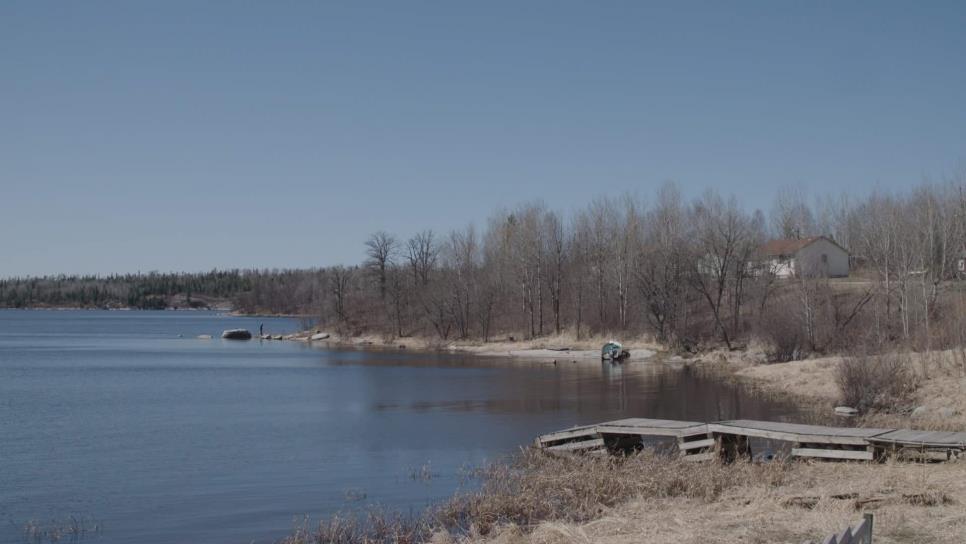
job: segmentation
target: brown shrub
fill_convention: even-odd
[[[770,362],[785,362],[802,359],[807,355],[806,346],[806,339],[799,318],[792,313],[783,309],[778,309],[767,312],[758,327],[758,335],[767,346],[766,355]]]
[[[742,463],[727,465],[716,463],[689,464],[675,458],[646,451],[623,457],[568,456],[564,457],[549,456],[536,450],[523,451],[511,464],[494,464],[482,470],[482,484],[478,491],[457,495],[437,509],[435,516],[439,523],[450,531],[488,533],[494,526],[510,524],[526,528],[544,521],[584,522],[599,517],[604,510],[630,499],[639,497],[658,498],[684,497],[713,501],[725,490],[742,484],[752,478],[750,471],[768,471],[767,480],[778,486],[785,472],[785,467],[780,463],[765,467]]]
[[[908,411],[912,396],[918,386],[918,381],[914,372],[909,354],[905,353],[890,353],[877,356],[858,355],[844,358],[837,369],[836,380],[840,390],[842,403],[864,412],[872,411],[895,412]]]

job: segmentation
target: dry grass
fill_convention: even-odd
[[[99,536],[101,529],[101,524],[92,518],[71,516],[65,519],[41,521],[37,520],[31,520],[24,525],[22,532],[24,542],[38,544],[63,542],[77,542],[86,537]]]
[[[916,386],[903,406],[892,406],[868,414],[855,423],[867,426],[912,428],[931,430],[966,430],[966,353],[962,350],[908,354],[908,367]],[[734,363],[729,366],[737,376],[762,386],[766,391],[792,394],[812,399],[812,404],[827,413],[844,400],[837,381],[837,371],[843,360],[842,356],[768,365],[758,365]],[[908,407],[920,407],[918,411],[909,412]]]
[[[864,418],[863,424],[882,426],[909,427],[930,430],[944,430],[961,431],[966,430],[966,368],[963,364],[964,359],[962,350],[950,350],[946,351],[913,354],[912,367],[918,381],[918,386],[913,396],[913,403],[918,409],[910,413],[875,413]]]
[[[551,456],[533,448],[516,455],[511,462],[490,464],[474,474],[481,480],[476,492],[462,493],[414,518],[375,510],[362,516],[334,516],[313,527],[304,522],[282,544],[305,544],[406,543],[427,541],[529,538],[532,529],[541,529],[533,535],[546,535],[546,522],[580,524],[596,521],[629,500],[642,497],[652,500],[686,499],[711,504],[724,493],[749,481],[764,481],[775,487],[783,481],[788,464],[756,465],[745,463],[723,465],[718,463],[686,464],[672,457],[645,452],[625,457]],[[581,532],[579,528],[561,530]]]
[[[422,517],[404,516],[398,513],[373,510],[362,515],[335,515],[311,527],[306,519],[301,526],[295,528],[290,536],[282,540],[279,544],[413,544],[429,540],[433,533],[433,527],[428,519]]]
[[[335,517],[312,529],[301,527],[285,544],[338,543],[528,544],[591,543],[613,544],[654,542],[730,544],[817,541],[860,520],[862,512],[875,512],[876,543],[966,543],[966,461],[939,464],[834,462],[718,463],[691,464],[645,451],[625,458],[553,457],[528,449],[509,463],[491,465],[479,471],[479,491],[461,494],[413,519],[377,512],[360,518]],[[912,403],[923,408],[918,415],[880,411],[848,423],[874,426],[966,430],[966,350],[911,355],[905,364],[914,377],[918,388],[910,394]],[[709,368],[728,368],[740,379],[749,379],[762,387],[764,394],[780,394],[808,400],[831,418],[831,408],[842,399],[836,378],[843,359],[836,357],[760,366],[761,353],[705,353]]]
[[[960,543],[966,534],[966,484],[962,481],[966,471],[964,464],[921,465],[901,464],[816,463],[705,465],[700,467],[645,458],[629,461],[632,466],[641,461],[649,470],[631,472],[621,491],[640,491],[627,496],[627,501],[612,507],[601,503],[598,514],[585,522],[552,517],[534,525],[505,524],[494,527],[487,535],[473,535],[462,540],[484,543],[505,544],[584,542],[611,544],[650,542],[701,543],[752,543],[797,542],[822,538],[860,520],[864,510],[876,513],[876,541],[883,543],[903,542]],[[716,483],[711,485],[700,483],[710,475]],[[671,484],[682,479],[690,482],[682,487]]]
[[[457,538],[464,540],[493,538],[495,528],[505,538],[512,534],[505,527],[515,527],[521,536],[546,522],[585,523],[599,518],[613,508],[635,497],[662,499],[683,497],[704,502],[713,502],[725,491],[750,480],[764,479],[778,486],[786,470],[786,464],[763,466],[744,463],[726,466],[717,463],[685,464],[675,458],[644,452],[626,457],[550,456],[538,450],[528,449],[522,451],[509,462],[489,464],[474,473],[480,484],[477,491],[459,494],[415,518],[382,511],[371,511],[363,515],[334,516],[313,527],[303,522],[282,544],[306,544],[405,543]]]
[[[586,522],[597,518],[607,510],[634,497],[649,497],[659,499],[685,497],[712,502],[725,490],[741,483],[749,476],[750,465],[723,466],[715,463],[685,464],[674,458],[646,452],[625,457],[606,457],[578,456],[554,457],[535,450],[525,450],[512,463],[491,465],[482,471],[482,486],[478,492],[456,496],[434,513],[441,525],[459,533],[488,534],[494,526],[509,524],[530,529],[544,521]],[[771,482],[781,478],[783,466],[769,467]]]
[[[909,353],[889,353],[877,356],[858,355],[846,357],[835,367],[835,375],[840,394],[841,403],[858,409],[862,413],[879,412],[888,413],[907,413],[913,410],[912,402],[915,392],[919,386],[919,377],[914,370]]]
[[[966,463],[920,465],[909,463],[809,463],[796,461],[756,464],[747,462],[690,464],[646,451],[623,458],[578,456],[554,457],[529,449],[509,463],[491,465],[480,470],[481,486],[477,492],[460,494],[416,519],[377,513],[361,518],[333,517],[312,530],[302,526],[285,544],[328,543],[395,543],[428,542],[444,544],[662,543],[745,543],[800,542],[807,539],[820,539],[861,519],[862,511],[876,513],[876,539],[882,543],[904,542],[961,543],[966,533]]]
[[[782,392],[789,392],[814,398],[820,401],[831,404],[838,400],[839,392],[835,376],[835,369],[841,361],[841,357],[824,358],[739,368],[736,373],[740,378],[745,378],[765,386],[770,390]]]

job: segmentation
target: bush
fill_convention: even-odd
[[[807,355],[805,335],[803,333],[803,328],[797,316],[790,312],[783,309],[777,309],[766,313],[759,326],[758,335],[763,342],[768,346],[766,353],[769,362],[785,362],[802,359]]]
[[[891,353],[878,356],[863,355],[847,357],[838,366],[836,378],[844,404],[855,408],[862,412],[872,411],[899,412],[907,411],[913,394],[918,386],[909,355],[905,353]]]

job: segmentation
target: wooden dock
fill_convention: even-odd
[[[657,440],[672,440],[682,459],[690,461],[710,460],[719,457],[729,460],[752,455],[751,438],[782,442],[791,445],[790,452],[793,457],[872,461],[892,454],[902,458],[925,460],[949,460],[966,455],[966,432],[923,431],[899,429],[834,427],[751,420],[732,420],[707,423],[656,419],[631,418],[563,430],[538,437],[535,443],[548,452],[565,453],[585,452],[597,454],[635,450]]]

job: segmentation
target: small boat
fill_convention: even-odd
[[[252,333],[245,329],[230,329],[223,332],[221,337],[224,339],[235,340],[248,340],[252,339]]]
[[[601,353],[601,360],[619,361],[628,358],[630,355],[628,351],[623,348],[622,344],[614,340],[613,340],[603,345]]]

